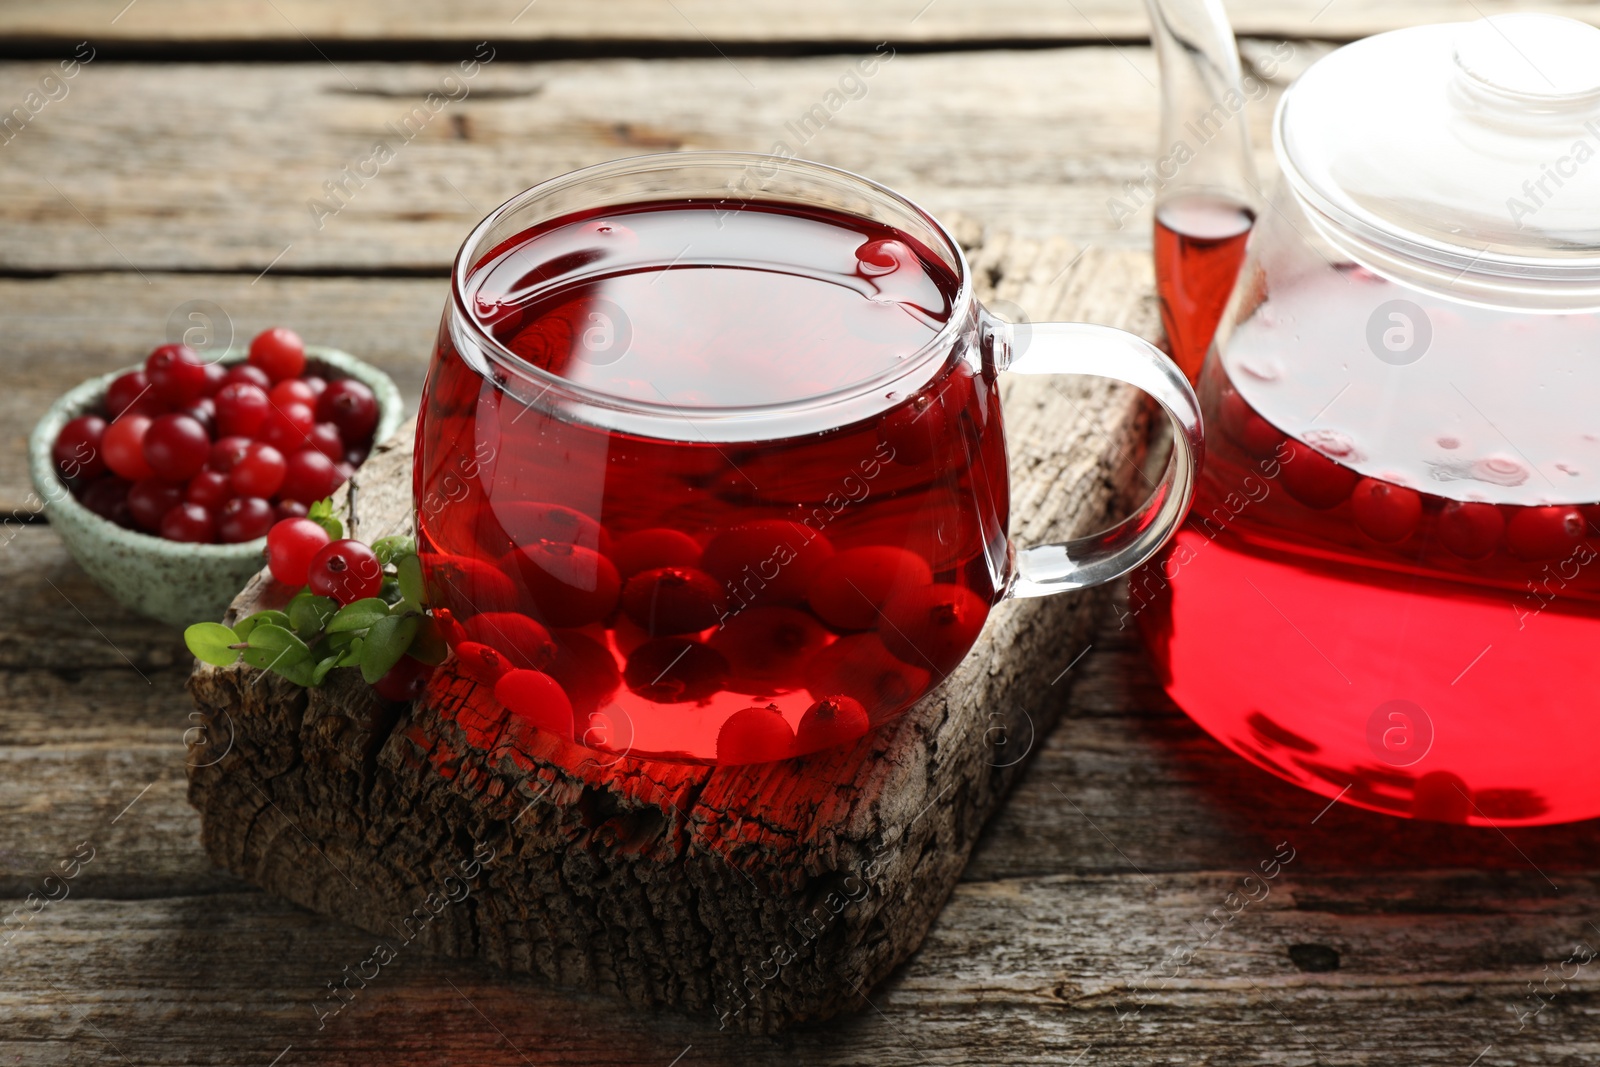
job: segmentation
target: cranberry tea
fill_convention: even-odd
[[[461,315],[505,351],[491,359],[446,317],[416,438],[417,540],[430,593],[458,659],[515,714],[590,748],[683,760],[757,763],[847,742],[908,706],[948,673],[973,644],[1008,575],[1006,459],[993,377],[946,326],[960,310],[958,273],[908,233],[831,210],[771,202],[659,201],[556,217],[510,237],[469,264],[458,283]],[[741,422],[787,406],[797,409],[780,436],[742,440]],[[837,407],[796,403],[839,396],[878,378],[885,382],[841,422]],[[895,371],[942,336],[946,348],[908,380]]]

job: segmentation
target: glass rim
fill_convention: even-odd
[[[490,359],[541,385],[540,398],[554,392],[570,399],[616,411],[681,422],[690,417],[699,422],[756,422],[844,404],[912,376],[938,354],[951,353],[975,302],[970,267],[958,239],[931,213],[901,193],[855,172],[797,157],[757,152],[696,151],[636,154],[569,171],[537,183],[496,207],[467,234],[452,265],[450,315]],[[958,284],[948,319],[934,335],[889,369],[829,391],[769,403],[732,407],[687,405],[636,399],[583,385],[529,363],[490,334],[466,306],[468,277],[490,232],[509,215],[554,192],[576,188],[602,178],[711,166],[770,167],[832,179],[887,199],[925,224],[942,242],[956,271]],[[751,202],[761,197],[744,195],[726,198]],[[711,194],[680,199],[717,201]],[[624,204],[650,203],[647,198]]]

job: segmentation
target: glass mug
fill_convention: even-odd
[[[1126,573],[1158,552],[1186,514],[1201,450],[1199,406],[1185,378],[1156,348],[1125,332],[1088,324],[1034,324],[1024,347],[1009,325],[977,305],[961,247],[929,214],[890,190],[844,171],[794,159],[727,153],[687,153],[622,159],[549,180],[506,202],[472,231],[459,254],[418,421],[414,482],[419,553],[430,599],[462,671],[480,681],[512,714],[587,748],[673,762],[763,763],[855,741],[926,694],[964,658],[996,602],[1098,585]],[[1122,380],[1154,397],[1173,424],[1174,447],[1159,486],[1136,513],[1105,532],[1064,543],[1014,549],[1007,536],[1010,487],[996,376],[1002,372],[1084,375]]]

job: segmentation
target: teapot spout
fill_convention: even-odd
[[[1192,382],[1196,382],[1217,326],[1242,267],[1247,241],[1259,208],[1260,192],[1251,156],[1242,73],[1234,37],[1219,0],[1146,0],[1162,81],[1161,138],[1156,165],[1148,174],[1153,181],[1155,267],[1163,321],[1171,355]]]
[[[1161,72],[1161,136],[1157,172],[1160,183],[1156,198],[1158,204],[1183,193],[1204,192],[1228,197],[1253,210],[1259,197],[1244,107],[1246,101],[1241,66],[1232,30],[1219,0],[1146,0],[1151,22],[1151,37]]]

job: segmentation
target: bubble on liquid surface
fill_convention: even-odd
[[[1557,462],[1554,465],[1557,470],[1571,477],[1577,477],[1581,476],[1581,471],[1575,467],[1563,462]]]
[[[1313,429],[1305,432],[1301,437],[1305,442],[1329,457],[1349,462],[1360,462],[1366,458],[1348,435],[1340,431],[1331,429]]]
[[[1463,480],[1477,481],[1504,487],[1517,487],[1527,482],[1530,472],[1526,466],[1516,459],[1504,456],[1490,456],[1472,460],[1430,461],[1428,465],[1434,480],[1443,482]]]
[[[1441,448],[1447,450],[1453,450],[1458,449],[1461,445],[1460,439],[1454,436],[1448,435],[1441,435],[1436,440],[1436,444]]]
[[[1277,359],[1269,357],[1247,357],[1239,360],[1237,365],[1239,370],[1250,377],[1262,382],[1274,382],[1280,379],[1283,373],[1282,365]]]

